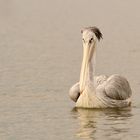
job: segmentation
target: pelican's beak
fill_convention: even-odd
[[[90,44],[88,41],[87,43],[83,43],[83,59],[81,68],[80,79],[80,93],[82,93],[85,88],[86,84],[88,81],[89,67],[89,63],[91,62],[94,50],[94,44]]]

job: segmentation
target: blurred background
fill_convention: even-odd
[[[57,1],[53,0],[0,0],[0,139],[3,140],[33,140],[45,140],[64,139],[71,140],[84,138],[98,140],[102,139],[111,140],[122,140],[140,139],[139,131],[140,121],[139,123],[140,111],[139,95],[140,85],[140,67],[139,63],[140,57],[140,31],[139,27],[140,23],[140,4],[139,0],[110,0],[106,1],[100,0],[75,0],[61,0]],[[79,80],[80,68],[81,67],[82,53],[81,29],[88,26],[97,26],[101,31],[103,35],[103,39],[98,44],[96,70],[96,75],[104,74],[109,75],[117,73],[126,77],[129,81],[131,85],[133,93],[133,102],[131,110],[119,111],[105,110],[107,111],[79,110],[73,109],[74,103],[69,100],[68,93],[70,87]]]

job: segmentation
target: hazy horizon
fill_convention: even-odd
[[[122,0],[109,1],[90,0],[86,1],[74,0],[69,1],[63,0],[56,1],[40,0],[42,1],[34,0],[23,1],[21,0],[0,0],[0,139],[3,140],[52,140],[56,139],[63,140],[78,140],[82,139],[93,140],[118,140],[138,140],[140,137],[139,133],[140,125],[139,116],[140,118],[140,104],[139,102],[140,78],[139,74],[140,68],[139,62],[140,58],[140,27],[140,7],[139,9],[140,2],[137,0]],[[103,111],[95,110],[78,110],[74,109],[75,104],[68,98],[68,92],[70,87],[79,80],[80,71],[82,56],[82,48],[81,29],[88,26],[97,26],[101,31],[103,35],[103,39],[97,45],[96,75],[104,74],[109,75],[117,73],[126,77],[129,81],[133,91],[132,106],[131,110],[107,110]]]

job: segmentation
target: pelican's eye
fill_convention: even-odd
[[[90,45],[92,43],[93,39],[92,37],[89,41]]]
[[[82,39],[85,44],[85,42],[84,37],[83,39]]]

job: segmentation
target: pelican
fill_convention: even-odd
[[[131,105],[131,98],[132,92],[129,83],[126,78],[123,77],[117,74],[112,75],[108,77],[109,76],[104,75],[96,76],[94,75],[95,67],[95,62],[96,46],[102,37],[102,33],[100,31],[97,27],[86,27],[81,31],[82,35],[83,49],[83,57],[80,75],[80,80],[70,88],[69,93],[70,98],[75,102],[76,102],[76,107],[85,108],[118,108],[116,107],[120,108],[127,107]]]

